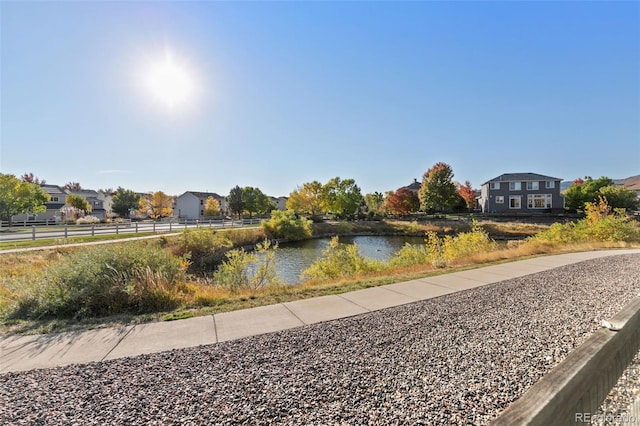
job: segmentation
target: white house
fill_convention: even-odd
[[[210,196],[217,200],[220,205],[221,214],[225,214],[227,209],[225,196],[223,197],[215,193],[190,191],[188,191],[177,197],[174,209],[174,215],[181,219],[200,220],[206,219],[204,217],[206,201]]]

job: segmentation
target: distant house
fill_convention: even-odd
[[[179,218],[193,220],[204,220],[206,201],[210,196],[217,200],[220,205],[221,213],[225,214],[227,208],[225,198],[215,193],[190,191],[188,191],[177,197],[173,213]]]
[[[414,178],[414,180],[410,185],[403,187],[410,190],[416,194],[417,195],[418,195],[421,187],[421,183],[417,181],[418,180]]]
[[[41,184],[41,188],[49,195],[50,199],[46,204],[46,210],[47,211],[35,214],[29,212],[12,216],[12,222],[18,222],[28,220],[53,220],[57,221],[61,219],[60,209],[66,204],[67,191],[60,186],[47,184]]]
[[[283,211],[287,209],[286,207],[286,203],[288,199],[288,197],[282,196],[280,197],[270,197],[271,201],[276,205],[277,210],[279,210]]]
[[[104,202],[105,200],[104,195],[94,190],[84,189],[79,190],[75,190],[67,191],[71,194],[80,196],[84,197],[92,208],[91,212],[86,213],[101,219],[106,218],[107,214],[107,210],[105,209]]]
[[[533,173],[509,173],[501,175],[482,184],[480,196],[478,200],[483,213],[521,213],[525,212],[530,213],[548,212],[564,208],[564,199],[561,195],[560,188],[561,179]]]

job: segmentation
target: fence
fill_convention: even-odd
[[[163,222],[133,222],[129,220],[112,224],[87,224],[81,225],[59,224],[36,224],[36,221],[29,221],[27,226],[21,221],[17,226],[14,222],[10,228],[6,222],[1,222],[0,242],[32,240],[51,238],[67,238],[77,236],[90,236],[129,233],[135,234],[140,233],[149,233],[172,232],[183,229],[208,227],[209,228],[219,228],[258,225],[262,219],[242,219],[238,220],[224,219],[203,221],[193,220],[174,220]]]
[[[570,353],[564,360],[527,391],[524,395],[505,410],[492,424],[493,426],[516,425],[565,425],[588,424],[595,418],[599,408],[607,395],[640,348],[640,297],[625,306],[610,322],[612,327],[599,329],[583,344]]]

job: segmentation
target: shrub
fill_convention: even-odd
[[[407,243],[389,260],[389,266],[393,268],[400,267],[405,267],[429,263],[429,251],[427,245],[418,245]]]
[[[76,220],[76,224],[91,224],[100,223],[100,219],[94,216],[85,216]]]
[[[192,268],[198,270],[212,269],[216,265],[223,259],[225,252],[234,245],[229,238],[222,234],[210,229],[205,228],[185,229],[178,238],[178,244],[173,251],[175,255],[188,258],[191,262]]]
[[[302,280],[314,279],[321,280],[328,280],[358,274],[374,272],[382,269],[382,263],[370,260],[359,253],[357,244],[340,244],[337,236],[331,239],[329,247],[325,249],[321,258],[317,260],[308,268],[303,271],[301,275]]]
[[[32,287],[32,291],[24,294],[13,309],[13,316],[30,318],[59,317],[63,318],[96,317],[121,313],[141,313],[174,308],[179,304],[181,287],[184,283],[186,263],[181,259],[174,257],[162,249],[141,244],[98,246],[73,252],[43,272]]]
[[[578,243],[601,242],[640,242],[640,226],[631,220],[623,209],[616,209],[612,210],[605,199],[600,197],[598,203],[586,203],[585,211],[586,217],[574,224],[554,224],[549,229],[529,238],[527,242],[542,241],[547,241],[555,243]]]
[[[302,217],[297,217],[293,210],[282,211],[274,210],[271,214],[271,219],[261,221],[261,227],[269,238],[282,238],[293,241],[306,239],[312,237],[312,221]]]
[[[275,270],[275,255],[274,251],[277,247],[271,245],[267,239],[256,246],[257,252],[247,252],[243,250],[232,250],[227,253],[227,258],[213,274],[213,278],[216,284],[229,290],[235,292],[244,289],[250,289],[255,290],[268,286],[279,285],[280,283]]]

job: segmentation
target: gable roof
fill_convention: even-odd
[[[411,184],[404,187],[412,191],[419,191],[421,187],[421,183],[416,180],[418,179],[414,179],[414,180]]]
[[[50,195],[67,195],[67,192],[61,187],[56,185],[46,184],[40,184],[41,188]]]
[[[499,176],[488,181],[483,183],[482,186],[491,182],[502,182],[535,181],[542,181],[540,180],[549,181],[559,181],[562,179],[553,177],[542,175],[534,173],[507,173]]]
[[[188,193],[193,195],[199,198],[206,199],[209,197],[212,197],[216,199],[222,199],[226,198],[221,196],[216,193],[203,192],[193,191],[186,191],[183,195]]]

